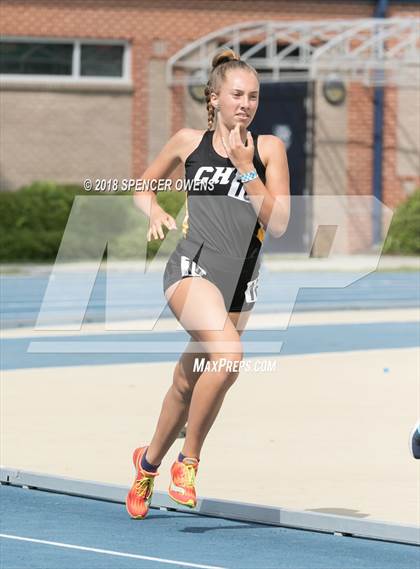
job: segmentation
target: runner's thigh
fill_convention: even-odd
[[[242,353],[242,348],[238,332],[235,327],[227,312],[222,294],[214,284],[205,279],[197,277],[187,277],[172,285],[167,289],[166,294],[170,308],[183,327],[187,330],[195,342],[194,351],[203,348],[206,353]]]

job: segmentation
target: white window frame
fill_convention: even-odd
[[[86,39],[80,38],[65,38],[14,36],[1,36],[1,42],[40,43],[69,44],[73,44],[72,75],[34,74],[0,73],[0,80],[10,82],[52,82],[73,83],[118,84],[132,85],[131,70],[131,43],[125,40],[101,39],[90,38]],[[86,44],[103,45],[114,45],[123,46],[122,77],[80,76],[81,60],[81,46]]]

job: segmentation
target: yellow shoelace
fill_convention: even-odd
[[[195,482],[195,470],[193,466],[191,465],[184,465],[185,467],[185,471],[184,475],[186,480],[186,484],[190,486],[194,486]]]
[[[136,489],[136,494],[140,497],[149,498],[151,495],[153,491],[154,483],[154,478],[144,477],[141,479],[136,481],[135,485]]]

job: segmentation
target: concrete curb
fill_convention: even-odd
[[[207,498],[200,498],[194,511],[182,506],[177,506],[165,492],[154,492],[152,508],[167,509],[192,514],[279,526],[291,528],[330,533],[340,536],[360,537],[416,545],[420,544],[419,530],[418,526],[385,523],[375,520],[365,520],[344,516],[295,510],[224,500],[218,500]],[[53,476],[10,468],[2,467],[0,471],[0,479],[1,483],[88,498],[110,501],[123,504],[129,488],[123,486],[107,484],[93,481],[86,481],[58,476]]]

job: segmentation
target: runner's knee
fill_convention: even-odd
[[[217,374],[224,387],[229,388],[236,380],[240,372],[241,367],[241,363],[243,359],[243,349],[241,348],[232,352],[212,354],[210,357],[210,363],[212,371]]]

